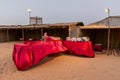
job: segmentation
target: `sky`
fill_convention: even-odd
[[[27,10],[28,9],[30,8],[32,10],[31,15],[31,16],[36,17],[34,16],[42,17],[43,19],[43,23],[46,24],[60,23],[75,22],[82,22],[86,25],[92,23],[93,23],[102,19],[106,18],[108,16],[106,12],[105,14],[105,9],[108,8],[110,8],[110,15],[113,16],[120,15],[120,0],[0,0],[0,25],[28,25],[29,23],[29,14]]]

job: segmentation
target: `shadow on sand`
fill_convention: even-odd
[[[60,56],[64,54],[65,53],[59,53],[55,54],[49,55],[42,59],[38,64],[34,65],[31,67],[25,70],[26,71],[30,69],[32,69],[38,66],[42,65],[47,62],[53,60],[55,58]]]

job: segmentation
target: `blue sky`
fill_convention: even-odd
[[[55,23],[72,22],[82,22],[80,21],[84,22],[85,25],[98,21],[106,17],[107,17],[107,13],[105,13],[105,8],[110,8],[110,15],[114,16],[116,15],[120,15],[120,0],[0,0],[0,25],[24,25],[29,24],[29,18],[27,10],[29,8],[31,8],[32,11],[31,16],[38,16],[43,18],[43,23]]]

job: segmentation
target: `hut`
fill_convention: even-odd
[[[67,36],[71,36],[72,35],[71,32],[74,28],[75,27],[77,26],[75,25],[83,25],[83,23],[81,22],[73,22],[69,23],[61,23],[51,24],[47,24],[31,25],[1,25],[0,28],[0,42],[13,41],[26,40],[30,38],[37,39],[41,39],[45,31],[46,32],[48,33],[48,35],[53,36],[57,36],[61,37],[61,39],[65,40]]]
[[[89,36],[91,40],[93,43],[94,44],[98,43],[103,44],[104,47],[107,48],[108,40],[108,27],[110,30],[110,39],[109,37],[110,45],[110,49],[120,49],[120,36],[119,38],[120,30],[120,16],[111,16],[109,17],[108,17],[99,21],[86,26],[80,27],[80,30],[81,34],[79,35],[84,36]]]

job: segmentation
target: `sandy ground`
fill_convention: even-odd
[[[44,59],[37,65],[25,71],[18,71],[15,66],[13,61],[12,60],[12,52],[14,43],[17,43],[15,42],[7,42],[5,43],[0,43],[0,80],[120,80],[120,56],[114,56],[112,55],[108,56],[105,54],[100,54],[102,53],[96,54],[95,53],[95,58],[89,58],[77,56],[70,55],[64,54],[54,57],[47,57]]]

